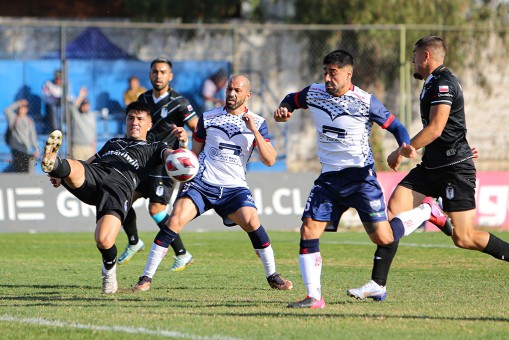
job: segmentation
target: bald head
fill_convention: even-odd
[[[242,74],[239,73],[231,76],[227,84],[236,83],[243,86],[243,88],[249,92],[251,91],[251,83],[249,79],[246,75]]]
[[[229,113],[243,113],[246,106],[247,101],[251,96],[251,83],[249,79],[246,75],[242,74],[235,74],[229,78],[228,83],[226,90],[226,108]]]

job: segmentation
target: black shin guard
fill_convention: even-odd
[[[138,243],[139,239],[137,228],[136,219],[136,215],[135,210],[131,207],[129,210],[123,223],[123,228],[127,235],[129,245],[135,245]]]
[[[490,233],[490,235],[488,243],[484,250],[481,251],[492,256],[500,260],[509,261],[509,244],[494,235]]]
[[[102,258],[105,269],[108,270],[112,268],[116,263],[117,253],[117,249],[115,244],[111,248],[107,249],[102,249],[98,247],[98,248],[102,255]]]
[[[176,256],[183,255],[187,252],[185,248],[182,240],[179,234],[178,236],[178,233],[174,240],[170,243],[171,248],[174,250]]]
[[[392,262],[397,252],[399,240],[388,245],[378,245],[374,255],[374,260],[371,279],[381,286],[386,286],[388,276]]]

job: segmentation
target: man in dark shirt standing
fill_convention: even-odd
[[[425,80],[420,97],[420,108],[423,128],[411,141],[411,145],[416,149],[425,148],[421,164],[417,165],[398,185],[390,198],[388,206],[390,219],[400,212],[413,209],[415,201],[419,203],[427,196],[442,198],[443,209],[452,221],[454,227],[452,238],[455,245],[460,248],[480,251],[502,260],[509,261],[509,244],[490,233],[474,229],[476,209],[475,194],[476,180],[475,157],[466,139],[466,125],[463,92],[458,80],[443,64],[446,52],[446,46],[442,39],[436,36],[428,36],[416,41],[413,58],[415,79]],[[347,294],[358,299],[371,298],[383,287],[378,281],[387,279],[391,263],[397,250],[397,243],[387,246],[378,246],[376,253],[371,281],[363,287],[349,290]],[[402,156],[408,151],[401,147],[399,160],[389,166],[396,171]]]
[[[191,131],[195,130],[198,120],[198,116],[187,99],[178,93],[169,85],[173,77],[171,61],[165,58],[157,58],[151,62],[149,77],[153,88],[140,95],[138,101],[145,103],[150,107],[153,119],[153,125],[148,134],[148,140],[165,141],[173,150],[185,145],[179,145],[178,140],[170,133],[175,126],[182,127],[187,126]],[[172,193],[179,188],[174,181],[168,177],[163,165],[159,165],[151,173],[148,178],[139,184],[134,195],[134,201],[140,197],[149,198],[149,213],[159,228],[164,228],[168,219],[167,206],[171,203]],[[128,238],[128,244],[124,251],[119,258],[118,264],[121,265],[128,262],[135,254],[144,248],[144,243],[138,236],[135,209],[130,209],[123,226]],[[192,264],[193,257],[186,249],[179,235],[171,245],[175,253],[175,260],[171,270],[180,271]]]
[[[96,206],[96,222],[95,238],[97,246],[102,255],[103,264],[102,273],[102,292],[106,294],[112,294],[117,292],[116,266],[117,252],[115,241],[122,224],[133,202],[133,193],[139,182],[146,178],[154,167],[163,163],[172,150],[164,142],[156,141],[146,141],[147,133],[152,126],[152,119],[149,107],[143,103],[133,102],[126,108],[126,138],[112,138],[93,156],[86,161],[57,158],[58,150],[62,142],[62,133],[58,130],[53,131],[47,140],[41,163],[41,167],[44,172],[49,174],[53,186],[57,187],[61,184],[70,192],[85,203]],[[175,127],[171,132],[181,143],[187,143],[187,134],[183,127]]]

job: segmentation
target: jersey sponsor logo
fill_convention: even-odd
[[[323,143],[341,143],[350,146],[354,144],[352,138],[348,138],[346,130],[336,127],[323,125],[321,133],[319,130],[319,141]]]
[[[166,118],[168,115],[168,109],[167,107],[163,107],[161,111],[161,116],[162,118]]]
[[[119,156],[123,158],[131,165],[137,170],[138,170],[140,166],[137,160],[131,157],[128,152],[117,150],[113,150],[105,153],[102,157],[107,157],[105,156],[112,155]]]
[[[438,89],[440,93],[445,93],[449,92],[449,86],[447,85],[440,85]]]
[[[244,156],[241,152],[243,151],[240,146],[224,143],[220,143],[218,148],[212,147],[209,152],[209,155],[211,159],[222,162],[236,165],[243,166],[243,162]]]

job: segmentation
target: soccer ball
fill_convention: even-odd
[[[194,178],[198,172],[199,168],[199,162],[197,156],[191,151],[187,149],[180,148],[173,151],[166,159],[165,164],[165,168],[168,175],[172,178],[180,182],[186,182]]]

